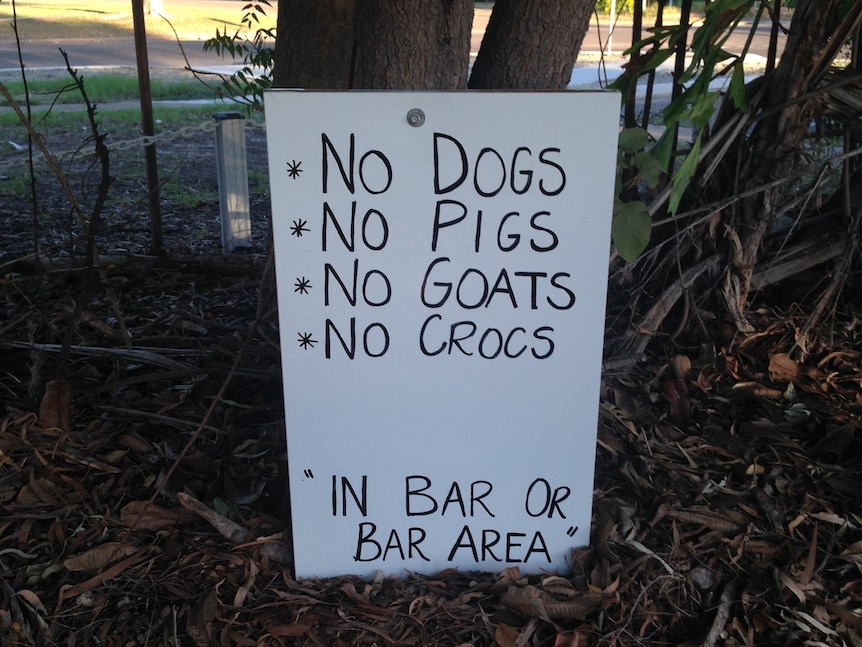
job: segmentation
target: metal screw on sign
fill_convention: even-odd
[[[420,108],[414,108],[409,110],[406,117],[408,124],[414,127],[419,127],[423,125],[425,121],[425,114]]]

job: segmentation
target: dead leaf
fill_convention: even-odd
[[[819,526],[815,522],[813,530],[812,537],[809,543],[809,551],[805,567],[799,577],[799,583],[803,586],[808,585],[811,581],[816,563],[816,558],[818,539],[818,532]]]
[[[621,424],[634,436],[638,436],[637,428],[631,418],[629,413],[625,412],[622,408],[606,402],[601,403],[602,410],[606,412],[616,419]]]
[[[266,627],[266,632],[274,637],[297,637],[306,634],[317,622],[320,617],[310,614],[305,616],[300,620],[296,622],[284,625],[270,625]]]
[[[687,355],[679,354],[671,358],[668,363],[672,375],[674,379],[685,380],[692,367],[691,359]]]
[[[72,387],[66,380],[51,380],[46,385],[46,390],[40,403],[39,412],[39,420],[46,427],[56,427],[67,433],[72,429],[71,415]]]
[[[31,472],[29,483],[21,488],[15,501],[20,505],[40,505],[44,504],[54,506],[59,506],[58,499],[61,495],[56,486],[49,480],[42,478],[35,478],[35,472]]]
[[[819,631],[828,636],[839,636],[838,632],[827,626],[823,622],[812,616],[812,615],[801,610],[795,610],[794,613],[806,623],[814,627]]]
[[[34,610],[43,615],[47,615],[47,611],[38,595],[34,592],[28,589],[21,589],[16,592],[16,595],[25,600]]]
[[[671,420],[676,424],[683,424],[689,419],[691,412],[691,400],[686,382],[681,379],[674,379],[664,383],[663,388],[663,394],[669,405],[669,412]]]
[[[618,590],[620,583],[620,578],[618,575],[614,580],[601,591],[602,595],[608,596],[613,595]]]
[[[819,369],[815,367],[810,367],[793,360],[787,353],[778,353],[771,356],[768,369],[771,381],[778,383],[793,383],[797,384],[803,379],[818,381],[822,380],[823,375]]]
[[[771,496],[769,496],[761,487],[757,487],[752,490],[756,500],[776,530],[783,531],[785,523],[784,513]]]
[[[497,626],[495,630],[495,641],[499,647],[515,647],[520,632],[515,628],[501,622]]]
[[[777,575],[780,582],[797,597],[800,603],[804,605],[806,602],[806,594],[802,587],[796,582],[790,576],[783,572],[778,572]]]
[[[0,613],[0,639],[5,636],[0,645],[37,644],[53,644],[52,637],[52,631],[46,619],[48,615],[46,610],[40,599],[33,591],[26,589],[15,591],[4,581],[3,592],[6,595],[0,596],[0,600],[10,611]]]
[[[773,382],[780,383],[798,382],[800,375],[800,365],[786,353],[779,353],[771,356],[768,369],[770,378]]]
[[[558,633],[555,639],[554,647],[580,647],[582,634],[576,631],[570,635],[563,633]]]
[[[862,618],[855,614],[844,606],[842,604],[829,601],[826,601],[825,606],[827,611],[837,616],[845,623],[853,627],[857,631],[862,631]]]
[[[66,569],[70,571],[83,571],[100,570],[104,568],[109,564],[119,559],[135,553],[138,549],[137,547],[127,544],[119,542],[107,542],[84,552],[64,560],[63,564]]]
[[[237,645],[237,647],[257,647],[259,643],[241,631],[233,630],[231,631],[222,631],[220,636],[222,645]]]
[[[209,647],[217,642],[214,632],[214,622],[218,606],[218,600],[216,590],[212,588],[208,593],[200,598],[189,613],[186,629],[197,647]]]
[[[252,560],[248,560],[248,579],[238,588],[234,598],[233,606],[237,608],[242,607],[249,593],[253,587],[255,582],[258,570],[256,563]]]
[[[149,548],[142,548],[113,566],[84,582],[73,585],[65,585],[61,586],[58,602],[58,606],[65,600],[91,590],[99,586],[104,582],[118,576],[128,568],[135,564]]]
[[[153,447],[151,443],[143,438],[138,433],[126,433],[117,437],[117,443],[122,446],[139,453],[147,453],[153,451]]]
[[[845,517],[830,511],[811,513],[807,515],[814,519],[838,526],[843,526],[851,522]]]
[[[862,539],[850,545],[838,555],[843,559],[856,562],[858,564],[862,565]]]

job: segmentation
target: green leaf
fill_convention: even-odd
[[[641,128],[637,128],[633,127],[622,130],[619,135],[618,146],[621,151],[629,153],[633,153],[645,148],[649,140],[648,132]]]
[[[652,153],[645,151],[640,151],[635,156],[633,163],[639,174],[643,179],[651,188],[655,188],[659,183],[666,169]]]
[[[631,63],[626,64],[624,73],[607,86],[611,89],[620,90],[625,96],[631,83],[635,78],[658,68],[674,54],[674,50],[667,46],[666,48],[653,50],[641,55],[636,66],[631,67]],[[626,55],[637,52],[638,48],[631,48]],[[641,43],[651,43],[653,39],[649,39]],[[655,41],[657,45],[659,41]]]
[[[688,154],[678,170],[674,174],[672,179],[671,194],[669,201],[669,210],[672,215],[676,213],[683,195],[691,180],[695,173],[698,164],[702,138],[700,133]]]
[[[670,125],[662,134],[657,142],[652,148],[651,152],[663,169],[669,168],[674,145],[674,128]]]
[[[740,112],[745,112],[747,108],[747,102],[743,63],[740,59],[734,67],[730,85],[730,94],[734,105]]]
[[[217,496],[213,501],[213,509],[220,515],[230,518],[236,518],[237,509],[235,504],[229,500],[218,497]]]
[[[720,94],[717,92],[708,92],[697,96],[690,109],[688,116],[695,125],[700,129],[704,128],[709,122],[715,111],[715,106]]]
[[[624,202],[617,200],[614,205],[612,227],[612,236],[615,247],[622,258],[628,263],[634,261],[646,247],[650,239],[652,223],[647,207],[642,201]]]
[[[662,113],[662,121],[665,126],[669,127],[673,124],[681,120],[686,113],[690,99],[688,92],[684,92],[665,107]]]

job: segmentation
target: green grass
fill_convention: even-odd
[[[200,206],[219,202],[219,196],[217,192],[196,190],[190,190],[189,187],[181,185],[176,182],[165,182],[161,190],[161,196],[165,201],[178,206],[188,208],[195,208]]]
[[[29,177],[23,168],[12,172],[0,173],[0,195],[27,195],[30,189]]]
[[[86,91],[91,101],[97,103],[106,103],[139,99],[139,90],[137,76],[129,74],[93,74],[81,73]],[[81,104],[82,98],[76,87],[72,83],[70,77],[44,80],[34,80],[28,82],[31,105],[47,105],[53,103],[60,105]],[[153,78],[151,82],[151,91],[154,101],[193,99],[212,99],[216,97],[214,90],[207,87],[190,76],[188,81]],[[3,84],[21,106],[25,104],[24,81],[11,81]],[[7,105],[6,100],[0,97],[0,105]]]

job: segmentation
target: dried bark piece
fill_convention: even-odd
[[[177,494],[177,499],[184,508],[202,517],[207,521],[225,538],[235,543],[243,543],[248,539],[249,532],[246,528],[217,513],[190,495],[181,492]]]
[[[683,510],[667,509],[663,515],[683,522],[697,524],[725,535],[734,535],[745,529],[746,521],[741,514],[728,511],[717,512],[709,510]]]
[[[720,603],[709,632],[703,644],[703,647],[713,647],[719,640],[730,618],[731,605],[735,602],[737,583],[732,579],[725,587],[720,597]]]
[[[533,585],[522,587],[510,587],[502,601],[504,605],[526,618],[561,619],[567,619],[582,620],[600,608],[604,597],[602,594],[588,593],[583,593],[564,601],[559,600],[552,595]]]

